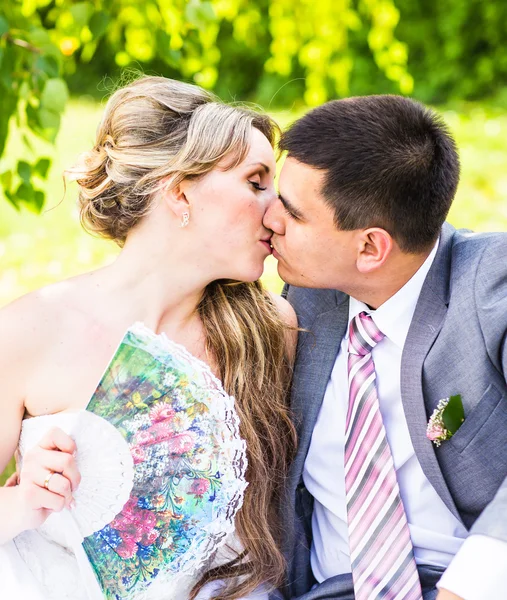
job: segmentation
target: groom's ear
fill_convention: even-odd
[[[359,272],[365,274],[370,273],[380,268],[386,261],[392,251],[394,242],[390,234],[385,230],[381,228],[370,228],[362,231],[359,237],[359,244],[357,260],[357,268]]]

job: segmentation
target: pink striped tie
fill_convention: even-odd
[[[374,346],[385,337],[367,313],[362,312],[350,322],[348,370],[349,376],[349,404],[346,422],[345,449],[345,471],[349,540],[355,600],[423,600],[406,516],[400,495],[396,474],[380,411],[376,387],[375,368],[371,353]]]

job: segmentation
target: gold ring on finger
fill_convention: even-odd
[[[50,471],[46,478],[45,479],[44,484],[44,488],[49,491],[49,483],[52,477],[55,473],[56,472]]]

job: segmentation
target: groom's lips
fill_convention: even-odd
[[[272,242],[271,241],[272,255],[277,259],[282,258],[281,256],[278,252],[276,248]]]

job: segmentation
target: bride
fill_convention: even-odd
[[[295,443],[286,403],[294,345],[295,316],[286,301],[266,294],[257,281],[270,250],[270,232],[261,225],[264,213],[275,199],[273,143],[277,126],[265,115],[224,104],[200,88],[159,77],[144,77],[115,92],[106,106],[94,147],[68,175],[78,182],[81,220],[88,230],[116,241],[123,248],[114,264],[28,294],[0,311],[0,473],[17,450],[19,458],[19,484],[0,489],[0,581],[7,598],[50,600],[103,598],[157,600],[267,598],[267,591],[281,582],[284,569],[275,505]],[[221,472],[198,476],[199,452],[220,466]],[[165,500],[148,490],[155,480],[165,489]],[[163,424],[166,437],[148,437]]]

